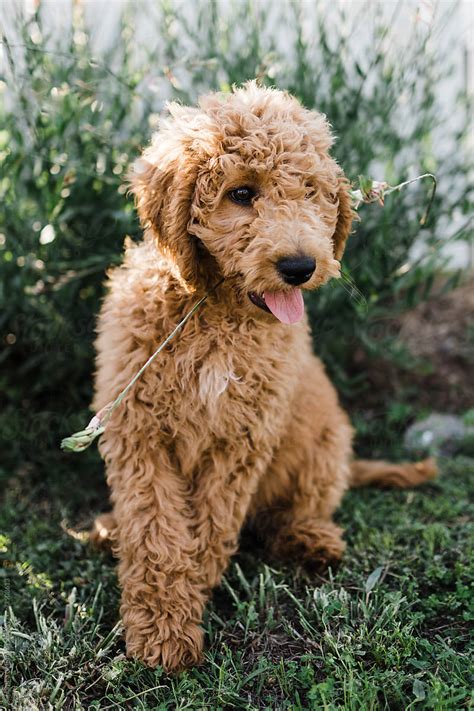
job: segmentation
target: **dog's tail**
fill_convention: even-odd
[[[397,464],[384,461],[354,460],[351,465],[351,488],[372,485],[380,487],[389,487],[406,488],[413,487],[435,478],[438,473],[438,468],[434,458],[430,458],[414,463],[401,463]]]

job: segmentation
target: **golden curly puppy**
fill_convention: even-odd
[[[323,563],[340,559],[345,546],[340,529],[331,518],[348,486],[374,482],[404,486],[420,483],[435,474],[432,463],[397,465],[351,461],[352,429],[320,361],[313,355],[301,289],[317,289],[337,274],[353,218],[347,180],[328,152],[333,141],[324,115],[305,109],[288,94],[250,84],[227,95],[212,94],[201,99],[198,109],[170,104],[170,116],[134,168],[131,183],[146,237],[139,245],[128,244],[123,266],[113,270],[98,325],[95,409],[100,409],[120,391],[199,297],[224,277],[223,283],[146,372],[111,420],[100,443],[115,511],[97,520],[95,538],[112,537],[119,562],[123,617],[128,654],[172,672],[200,661],[204,635],[199,625],[210,590],[217,585],[236,547],[245,519],[260,523],[274,554]]]

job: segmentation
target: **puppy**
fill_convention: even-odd
[[[352,461],[352,429],[320,361],[313,355],[307,318],[304,313],[303,290],[316,290],[339,275],[340,262],[353,220],[348,180],[329,152],[333,140],[324,115],[304,108],[290,94],[249,84],[226,95],[212,94],[201,99],[198,109],[170,104],[170,115],[134,167],[130,181],[145,234],[142,243],[127,245],[123,266],[112,270],[98,325],[95,410],[110,402],[199,298],[223,279],[177,337],[149,367],[111,419],[101,443],[114,512],[97,521],[95,539],[111,539],[120,564],[121,608],[128,653],[151,666],[159,665],[174,672],[200,661],[203,647],[202,614],[210,592],[219,582],[237,546],[242,525],[249,520],[262,530],[273,555],[323,564],[339,560],[345,548],[341,529],[331,520],[348,486],[374,482],[408,487],[435,475],[432,462],[401,465]]]

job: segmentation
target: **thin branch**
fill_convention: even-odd
[[[173,330],[159,346],[126,386],[119,394],[114,401],[108,404],[93,417],[86,429],[75,433],[69,437],[64,438],[61,443],[61,448],[66,451],[75,452],[81,452],[88,448],[93,441],[103,433],[112,414],[135,384],[144,372],[193,315],[224,280],[223,278],[213,287],[198,301],[194,305]]]

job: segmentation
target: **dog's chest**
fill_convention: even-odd
[[[232,357],[227,358],[220,353],[216,352],[211,352],[203,362],[196,374],[197,378],[197,386],[200,404],[204,406],[211,416],[219,409],[219,405],[228,402],[230,394],[229,390],[232,383],[237,385],[231,389],[234,396],[238,396],[239,388],[240,390],[242,385],[242,375],[237,375]]]
[[[187,353],[186,366],[187,378],[179,378],[180,393],[176,392],[176,407],[169,414],[173,423],[173,437],[169,443],[183,474],[192,478],[218,461],[224,466],[239,467],[245,461],[257,462],[277,446],[283,433],[290,411],[290,402],[295,389],[297,373],[289,367],[283,358],[264,356],[255,343],[244,341],[227,343],[221,339],[207,349]]]
[[[284,342],[277,338],[271,340],[262,338],[259,333],[225,332],[221,328],[217,336],[210,333],[207,339],[199,339],[198,344],[183,350],[182,357],[176,360],[181,394],[186,397],[188,408],[185,416],[188,424],[199,423],[204,439],[206,435],[222,439],[235,438],[254,428],[265,426],[276,431],[289,408],[298,379],[298,364],[302,353],[291,339]]]
[[[183,472],[191,475],[210,452],[218,452],[226,459],[238,450],[250,449],[256,454],[274,448],[285,431],[291,412],[302,363],[311,354],[306,327],[290,329],[284,328],[266,329],[234,323],[221,317],[213,319],[207,315],[189,323],[180,336],[145,372],[134,390],[134,401],[141,404],[127,412],[127,427],[135,426],[142,433],[146,427],[150,441],[160,441],[174,453]],[[135,361],[130,357],[127,364],[136,369]],[[167,324],[162,330],[169,330]]]

